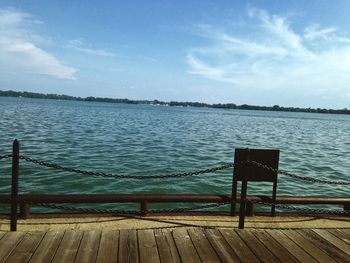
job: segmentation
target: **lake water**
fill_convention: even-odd
[[[232,110],[116,104],[0,97],[0,155],[10,153],[13,138],[19,138],[21,145],[21,154],[74,168],[118,174],[150,175],[192,171],[198,169],[218,166],[233,161],[234,149],[238,147],[263,148],[280,148],[280,168],[299,175],[325,179],[350,181],[350,115],[341,115],[256,111]],[[177,193],[231,194],[232,169],[214,174],[172,179],[156,179],[144,181],[132,180],[120,180],[78,175],[41,167],[21,161],[20,172],[20,192],[25,193]],[[350,196],[350,187],[306,183],[283,176],[279,176],[278,187],[278,195],[313,195]],[[0,193],[10,193],[10,160],[0,160]],[[254,183],[249,186],[249,194],[271,194],[271,188],[268,184]]]

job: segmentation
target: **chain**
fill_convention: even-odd
[[[58,205],[43,203],[31,203],[31,204],[47,208],[54,209],[66,210],[70,211],[86,213],[102,213],[123,214],[127,214],[142,215],[146,213],[150,214],[167,213],[176,213],[187,212],[191,211],[211,208],[220,207],[232,203],[230,202],[219,202],[221,203],[209,204],[200,206],[196,206],[183,208],[157,209],[159,210],[149,210],[145,211],[141,210],[121,210],[101,209],[85,208],[69,206]]]
[[[61,170],[81,174],[95,176],[105,177],[119,179],[152,179],[182,177],[186,177],[209,173],[212,173],[218,171],[227,169],[235,166],[236,164],[230,163],[217,167],[205,169],[189,172],[170,174],[159,175],[141,176],[114,174],[98,172],[86,171],[78,169],[66,167],[56,164],[38,160],[25,156],[20,156],[20,159],[25,160],[25,161],[47,167]]]
[[[350,182],[340,181],[334,181],[319,179],[302,176],[297,175],[289,173],[290,172],[282,171],[283,170],[279,171],[279,174],[291,177],[292,178],[293,178],[306,181],[318,183],[324,184],[335,185],[350,185]]]
[[[138,210],[121,210],[103,209],[85,208],[69,206],[58,205],[43,203],[32,203],[30,204],[52,209],[57,209],[71,211],[85,213],[104,213],[121,214],[125,214],[142,215],[147,213],[150,214],[173,213],[189,212],[192,211],[204,209],[220,207],[226,205],[231,204],[231,202],[223,202],[219,203],[205,205],[182,208],[176,208],[153,210],[142,211]],[[274,206],[277,208],[292,210],[306,213],[321,214],[350,215],[350,210],[332,210],[318,209],[304,208],[292,206],[281,204],[277,204],[259,201],[248,200],[246,201],[252,203],[272,207],[270,206]]]
[[[340,181],[334,181],[319,179],[296,175],[282,170],[278,170],[276,169],[261,163],[255,161],[249,160],[248,162],[253,164],[266,170],[272,171],[282,175],[289,176],[289,177],[297,179],[315,183],[327,184],[334,185],[350,185],[350,182]]]
[[[242,164],[246,162],[234,163],[230,163],[222,165],[222,166],[205,169],[188,172],[180,173],[167,174],[144,176],[138,176],[118,174],[105,173],[99,172],[87,171],[74,168],[66,167],[56,164],[31,158],[26,156],[21,155],[19,158],[28,162],[55,169],[92,176],[96,176],[112,178],[119,179],[135,179],[139,180],[144,179],[159,179],[172,178],[187,177],[210,173],[223,170],[234,167]],[[249,160],[247,162],[264,169],[283,175],[296,179],[316,183],[326,184],[333,185],[350,185],[350,182],[342,181],[333,181],[321,179],[312,178],[293,174],[286,171],[276,169],[264,164],[257,162],[258,161]],[[12,153],[7,155],[0,156],[0,160],[12,157]]]
[[[8,155],[4,155],[0,156],[0,160],[5,159],[11,158],[12,156],[12,154],[6,154]]]
[[[343,214],[348,215],[350,214],[350,210],[335,210],[315,209],[309,208],[297,207],[288,205],[271,203],[267,202],[257,201],[251,200],[247,200],[247,202],[258,204],[266,206],[276,206],[274,207],[279,208],[297,211],[306,213],[321,214]]]

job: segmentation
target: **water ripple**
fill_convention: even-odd
[[[340,115],[212,109],[164,107],[137,105],[112,104],[15,98],[0,98],[0,149],[1,153],[9,153],[13,139],[18,138],[21,142],[21,153],[35,158],[57,163],[66,166],[94,171],[141,175],[167,174],[211,167],[233,160],[233,150],[238,147],[265,148],[276,148],[281,150],[280,159],[280,168],[301,175],[320,179],[341,180],[350,180],[350,146],[348,132],[350,128],[350,116]],[[20,173],[20,191],[27,193],[172,193],[231,194],[232,171],[228,170],[214,175],[186,178],[143,181],[126,181],[76,175],[22,163]],[[349,196],[350,191],[347,187],[310,184],[282,176],[279,178],[278,195],[314,195]],[[0,191],[7,194],[10,190],[10,165],[1,159],[0,164]],[[270,194],[271,188],[270,184],[254,183],[248,188],[251,194]]]

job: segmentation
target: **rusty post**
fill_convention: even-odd
[[[19,142],[16,138],[13,142],[12,163],[12,179],[11,200],[11,211],[10,230],[12,231],[16,231],[17,229],[17,212],[18,192],[18,182],[19,162]]]
[[[249,173],[249,169],[250,163],[248,162],[249,160],[249,149],[246,149],[245,152],[245,156],[244,160],[246,161],[244,165],[244,174],[242,180],[241,192],[240,205],[239,224],[239,229],[244,229],[244,225],[246,212],[246,206],[247,200],[246,202],[247,188],[247,183]]]

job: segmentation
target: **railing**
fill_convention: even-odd
[[[317,179],[297,175],[284,171],[275,169],[265,164],[249,159],[239,162],[225,164],[220,166],[183,173],[155,175],[147,176],[136,176],[120,174],[113,174],[81,170],[79,169],[67,167],[45,161],[34,159],[27,156],[20,155],[19,150],[19,143],[16,139],[13,143],[12,155],[10,154],[0,156],[0,160],[12,158],[12,180],[11,195],[0,195],[0,203],[6,203],[11,204],[11,231],[16,231],[17,228],[18,204],[20,208],[20,216],[27,219],[30,215],[30,207],[34,205],[52,209],[56,209],[79,213],[103,213],[123,215],[140,215],[164,213],[176,213],[191,212],[211,208],[220,207],[231,204],[231,209],[230,214],[233,215],[232,207],[232,203],[241,203],[240,224],[240,228],[244,228],[244,219],[245,215],[254,215],[254,209],[255,205],[271,206],[290,210],[305,214],[325,214],[350,215],[350,198],[338,197],[323,197],[279,196],[274,201],[270,198],[265,196],[246,196],[233,199],[232,196],[222,195],[186,195],[182,194],[170,195],[158,195],[150,194],[146,195],[134,194],[123,194],[67,195],[46,195],[18,194],[18,184],[19,162],[21,160],[42,166],[88,176],[109,177],[107,178],[142,180],[158,178],[172,178],[196,176],[241,166],[248,171],[250,166],[260,167],[259,169],[269,170],[281,175],[308,182],[343,186],[350,185],[350,182],[342,181],[333,181]],[[140,210],[119,210],[86,208],[64,205],[66,203],[121,203],[124,202],[140,203]],[[205,203],[207,204],[181,208],[176,208],[152,210],[149,209],[149,203],[163,203],[165,202],[188,203]],[[303,208],[286,205],[288,204],[306,205],[316,204],[342,205],[345,210],[330,210]],[[242,185],[248,179],[243,177]]]

